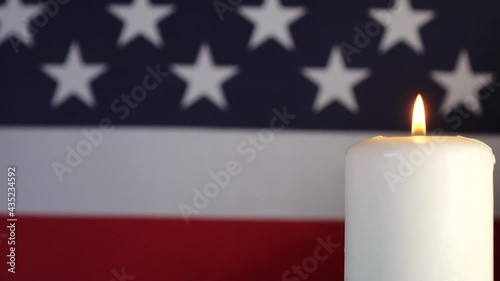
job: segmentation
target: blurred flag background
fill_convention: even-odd
[[[97,0],[0,1],[0,92],[6,100],[0,103],[0,154],[2,191],[0,205],[3,225],[0,229],[0,280],[100,280],[104,281],[155,280],[343,280],[344,153],[352,143],[377,135],[410,135],[411,109],[417,93],[423,93],[427,112],[428,131],[432,134],[461,134],[482,139],[500,156],[500,99],[497,75],[500,71],[500,2],[493,0],[460,1],[400,0],[331,1],[309,0],[164,0],[103,1]],[[9,241],[7,193],[7,167],[16,165],[16,231],[15,274],[9,273]],[[496,171],[496,189],[500,180]],[[498,202],[495,214],[500,217]]]

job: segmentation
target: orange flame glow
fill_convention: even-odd
[[[412,135],[415,136],[422,136],[426,135],[426,127],[425,112],[423,100],[420,94],[418,94],[418,95],[415,102],[413,110],[412,125]]]

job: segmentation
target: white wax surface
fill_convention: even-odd
[[[346,177],[345,280],[352,281],[493,281],[493,168],[495,159],[490,147],[477,140],[461,137],[416,136],[412,137],[383,137],[379,136],[354,145],[346,153]]]

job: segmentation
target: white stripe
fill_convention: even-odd
[[[262,151],[258,151],[254,161],[246,161],[250,154],[239,154],[237,147],[250,136],[256,136],[259,130],[157,128],[143,127],[118,127],[115,131],[105,134],[102,142],[70,173],[64,174],[62,183],[58,179],[51,165],[55,160],[65,165],[66,145],[74,148],[85,139],[81,130],[93,128],[50,128],[0,127],[1,161],[0,181],[2,186],[6,187],[6,170],[8,165],[17,165],[17,209],[19,214],[100,216],[180,216],[179,204],[184,203],[193,206],[194,187],[202,191],[206,183],[213,182],[208,172],[223,170],[230,160],[238,161],[242,170],[240,174],[232,177],[228,186],[222,189],[197,216],[204,217],[301,219],[342,219],[344,215],[344,155],[348,146],[356,142],[382,133],[291,131],[275,133],[274,138]],[[496,136],[472,136],[487,142],[500,156],[500,137]],[[500,185],[500,169],[496,169],[496,190]],[[6,199],[0,201],[1,212],[6,212]],[[500,204],[495,205],[496,215],[500,214]]]

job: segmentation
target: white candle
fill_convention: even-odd
[[[423,108],[417,102],[414,111],[413,134],[421,136],[395,137],[375,137],[352,146],[346,153],[346,181],[345,208],[346,214],[345,237],[345,281],[493,281],[493,167],[495,159],[490,147],[480,141],[463,137],[425,136],[425,120]]]

